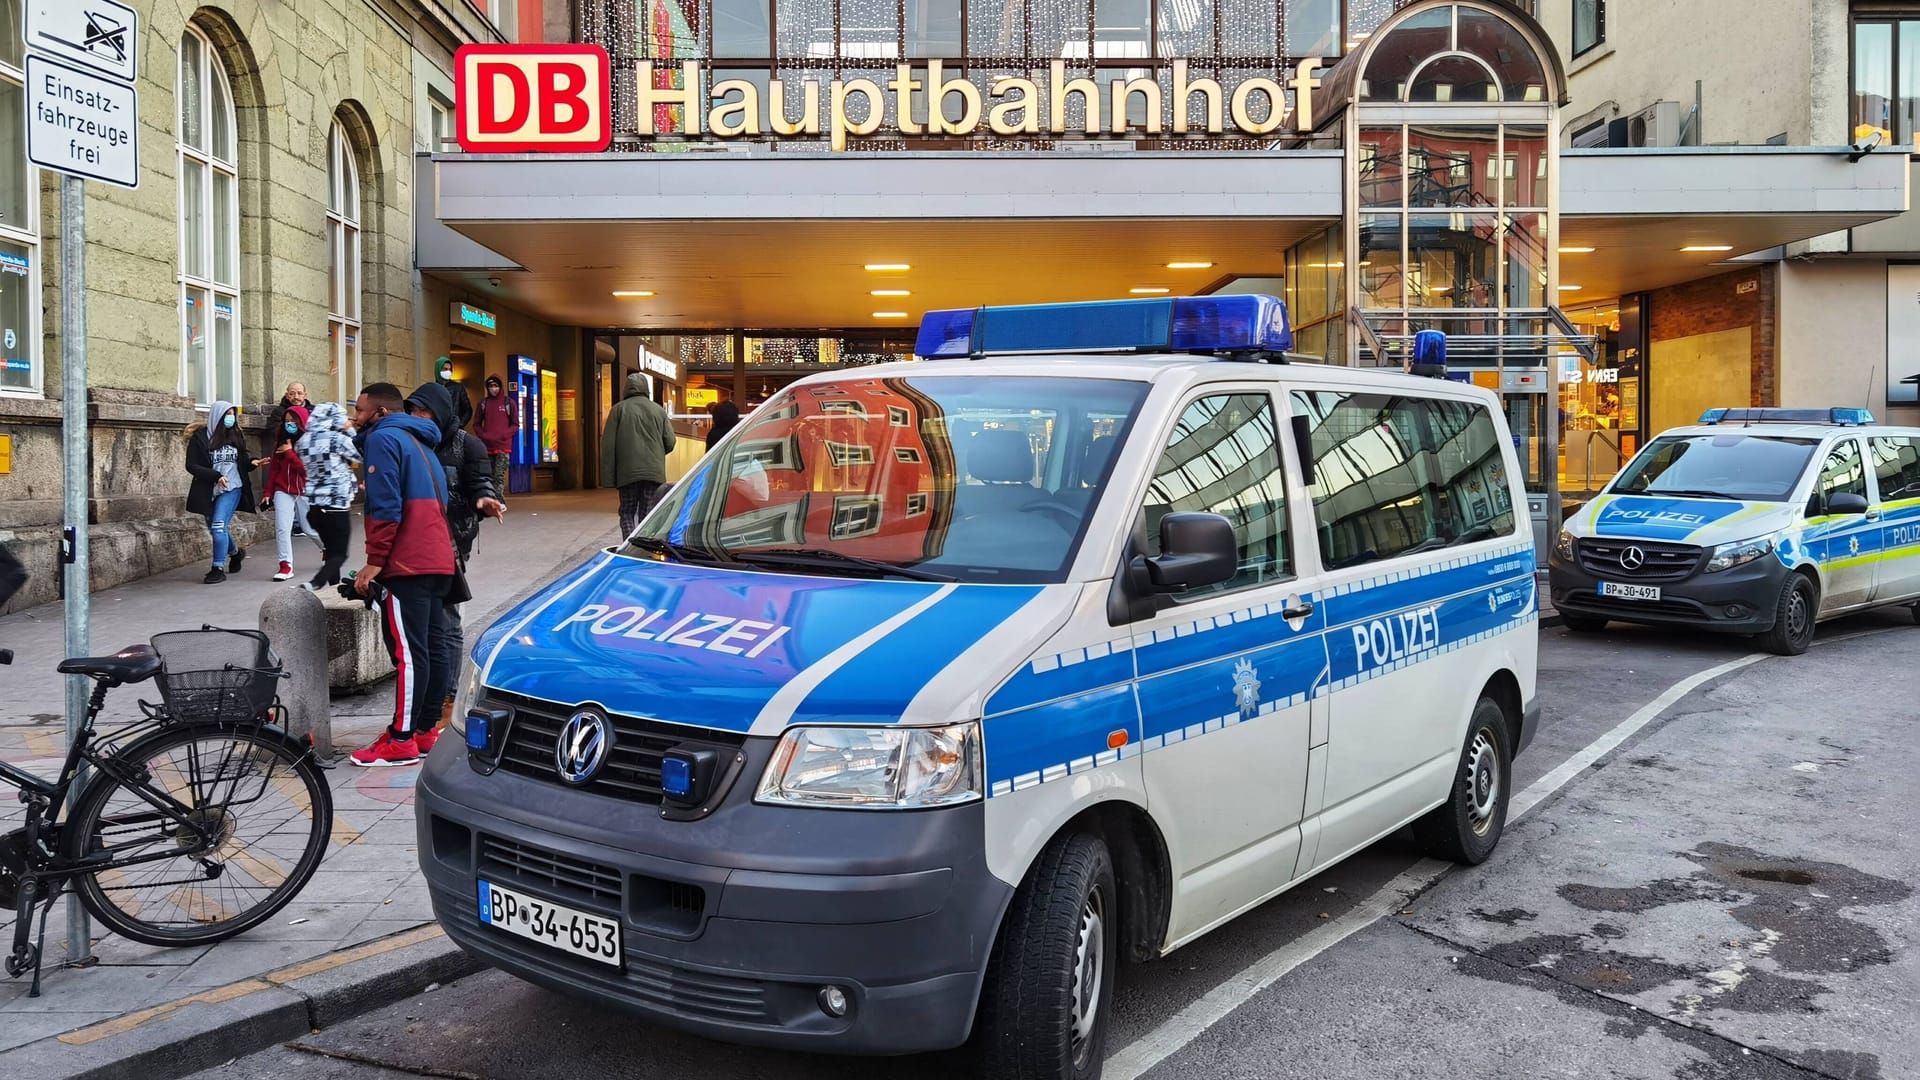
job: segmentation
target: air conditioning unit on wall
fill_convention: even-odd
[[[1674,101],[1657,101],[1645,108],[1612,121],[1609,127],[1609,144],[1618,147],[1673,147],[1681,144],[1681,112],[1679,103]]]

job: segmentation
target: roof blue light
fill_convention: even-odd
[[[1869,409],[1833,407],[1828,409],[1808,408],[1721,408],[1704,411],[1699,422],[1703,425],[1717,425],[1725,423],[1778,423],[1831,424],[1839,426],[1863,426],[1875,424],[1875,419]]]
[[[922,322],[915,347],[915,354],[928,359],[1060,352],[1284,353],[1293,347],[1293,335],[1284,303],[1271,295],[1240,295],[952,309],[927,312]]]

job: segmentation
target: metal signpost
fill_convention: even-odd
[[[87,525],[90,476],[86,375],[85,182],[89,178],[130,188],[138,186],[138,102],[135,88],[138,24],[136,12],[112,0],[29,0],[23,35],[27,47],[25,104],[28,159],[37,166],[60,172],[62,313],[65,612],[65,650],[70,657],[89,653],[90,562]],[[83,962],[90,957],[90,921],[75,897],[69,896],[67,908],[67,962]],[[71,746],[86,709],[88,690],[84,676],[67,678],[65,707],[68,742]]]

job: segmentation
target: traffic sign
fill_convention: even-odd
[[[27,48],[131,84],[137,73],[138,16],[134,9],[113,0],[30,0],[25,20],[25,43]]]
[[[32,52],[26,58],[27,157],[35,166],[131,188],[138,188],[139,160],[137,95],[131,86],[94,75]]]

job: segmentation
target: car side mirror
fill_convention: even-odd
[[[1850,492],[1841,492],[1828,497],[1826,509],[1828,514],[1845,516],[1864,515],[1870,507],[1866,498],[1858,494]]]
[[[1232,524],[1222,515],[1200,512],[1169,513],[1160,524],[1161,555],[1156,557],[1137,556],[1132,562],[1135,580],[1144,592],[1173,593],[1218,584],[1232,579],[1238,571],[1239,545]]]

